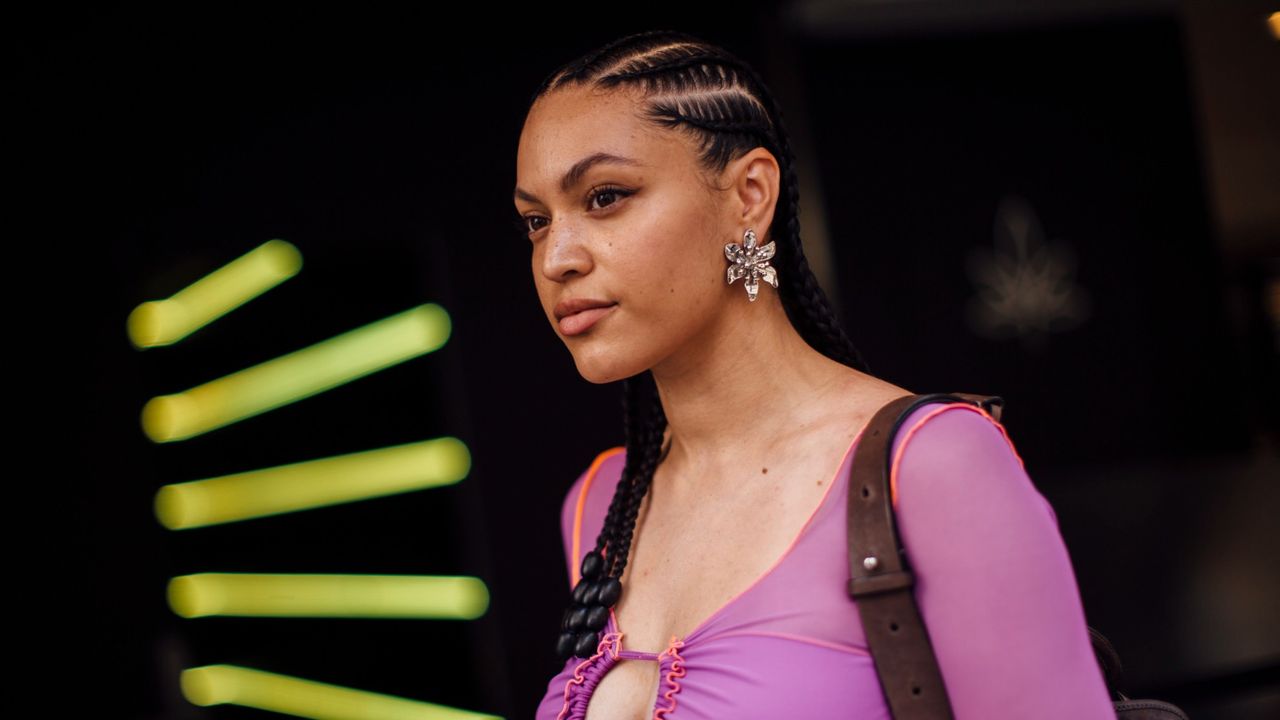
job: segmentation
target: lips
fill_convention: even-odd
[[[567,336],[577,335],[586,331],[602,318],[613,312],[617,305],[612,304],[601,306],[594,306],[562,316],[559,320],[559,326],[563,334]]]
[[[615,304],[613,301],[589,298],[573,298],[560,301],[554,308],[554,314],[557,320],[562,319],[567,316],[585,310],[607,306]]]

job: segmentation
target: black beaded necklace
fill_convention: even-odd
[[[604,559],[599,551],[591,550],[583,559],[581,567],[581,579],[572,592],[572,605],[566,610],[562,623],[562,629],[556,645],[557,654],[564,660],[571,656],[589,657],[595,652],[598,642],[598,633],[608,622],[610,609],[621,596],[622,584],[618,578],[610,576],[603,577]]]

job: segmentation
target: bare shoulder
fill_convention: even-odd
[[[850,424],[857,429],[865,426],[880,409],[890,402],[899,398],[916,394],[907,389],[867,374],[853,371],[848,377],[840,391],[831,394],[832,407],[831,411],[834,416],[843,418],[846,425]]]
[[[809,421],[790,430],[786,445],[795,451],[794,457],[801,458],[794,461],[806,476],[823,476],[825,469],[845,455],[856,438],[869,424],[876,413],[888,403],[898,398],[915,394],[909,390],[849,368],[848,373],[841,375],[839,381],[829,384],[813,401],[815,405]],[[801,500],[801,506],[808,502],[806,498]],[[808,491],[796,488],[802,494]]]

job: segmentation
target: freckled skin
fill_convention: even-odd
[[[572,354],[580,375],[592,383],[609,383],[666,363],[676,370],[700,361],[679,351],[708,346],[707,338],[732,333],[732,323],[741,323],[744,303],[731,303],[744,293],[741,284],[726,285],[724,244],[742,241],[742,229],[752,227],[765,244],[777,194],[777,162],[765,148],[757,148],[730,163],[723,174],[713,178],[697,164],[695,143],[684,133],[656,127],[638,116],[637,96],[631,91],[566,88],[540,98],[531,108],[519,138],[516,186],[538,197],[538,202],[515,199],[516,211],[531,222],[531,266],[538,295],[548,321]],[[579,335],[564,336],[554,315],[555,303],[567,298],[593,298],[619,303],[598,325]],[[598,151],[634,158],[645,167],[607,164],[593,166],[567,194],[559,186],[561,175],[579,159]],[[591,198],[591,190],[607,184],[625,191]],[[745,171],[763,180],[733,184]],[[757,185],[763,201],[751,205]]]

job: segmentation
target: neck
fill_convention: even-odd
[[[823,398],[849,397],[841,391],[865,375],[831,359],[809,346],[792,326],[776,293],[764,286],[756,302],[729,303],[727,311],[678,351],[651,369],[668,422],[667,434],[672,446],[665,462],[680,467],[723,467],[749,459],[768,457],[792,437],[814,428],[833,408]]]

